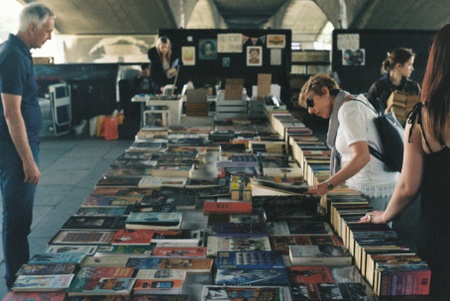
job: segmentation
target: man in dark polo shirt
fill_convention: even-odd
[[[24,7],[20,15],[20,23],[17,35],[10,34],[7,40],[0,45],[0,91],[1,95],[0,112],[0,185],[3,201],[3,247],[6,271],[5,277],[7,287],[10,289],[15,280],[15,274],[21,265],[29,261],[29,246],[27,237],[31,230],[33,205],[36,188],[41,176],[38,164],[39,140],[39,134],[42,123],[42,117],[37,97],[38,87],[34,76],[32,58],[30,49],[42,47],[45,42],[50,39],[54,26],[55,16],[51,10],[39,3],[30,3]]]

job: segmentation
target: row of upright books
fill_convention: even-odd
[[[286,136],[279,134],[266,119],[216,121],[214,128],[198,127],[142,128],[129,148],[114,161],[75,213],[63,224],[42,252],[33,255],[30,261],[22,267],[12,291],[3,300],[22,300],[33,298],[40,300],[155,300],[161,301],[264,300],[388,300],[383,297],[406,292],[391,289],[378,291],[376,297],[367,278],[373,265],[372,283],[387,283],[384,277],[377,278],[379,268],[375,260],[368,262],[369,252],[360,245],[355,229],[340,220],[344,215],[337,214],[338,204],[367,206],[367,201],[355,192],[343,187],[338,188],[325,198],[303,194],[311,183],[306,182],[304,171],[305,163],[292,156],[292,146]],[[180,174],[176,169],[165,175],[155,174],[154,170],[162,166],[186,166],[191,170],[190,174]]]

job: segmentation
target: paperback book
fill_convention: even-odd
[[[77,267],[77,265],[73,263],[50,264],[32,264],[28,263],[21,266],[19,270],[17,271],[16,275],[41,275],[62,274],[74,274]]]
[[[95,278],[102,277],[107,278],[111,277],[118,278],[132,278],[135,269],[131,267],[123,267],[115,266],[117,267],[95,266],[83,266],[77,274],[76,273],[76,278]]]
[[[180,280],[174,280],[152,279],[136,279],[133,290],[133,295],[156,294],[177,294],[182,292],[183,285],[184,281]]]
[[[267,268],[278,268],[285,269],[286,267],[281,253],[276,251],[218,251],[215,261],[216,266],[218,269],[247,268],[258,268],[262,269]]]
[[[75,263],[80,263],[84,258],[86,256],[85,253],[79,253],[70,252],[66,253],[38,253],[33,255],[28,262],[30,264],[53,264],[70,263],[77,264]]]
[[[233,285],[251,285],[266,286],[270,285],[281,286],[288,286],[289,282],[286,270],[285,268],[221,268],[217,270],[215,280],[215,285],[222,285],[226,286]]]
[[[86,255],[94,255],[97,250],[98,246],[92,245],[49,245],[44,251],[44,253],[83,253]]]
[[[130,205],[131,206],[109,207],[80,207],[76,213],[73,215],[78,216],[95,216],[99,217],[104,216],[121,216],[128,215],[131,210],[132,206]]]
[[[61,229],[68,230],[82,230],[84,229],[93,231],[94,230],[116,230],[120,229],[125,228],[125,223],[126,217],[122,216],[71,216],[61,227]]]
[[[135,277],[137,279],[159,280],[178,280],[185,281],[187,276],[187,271],[183,270],[179,270],[165,269],[164,270],[158,269],[139,269]]]
[[[173,257],[194,258],[205,258],[206,256],[206,247],[155,247],[152,252],[152,255],[158,257]]]
[[[207,236],[207,256],[215,257],[218,251],[246,251],[253,250],[266,251],[270,251],[271,249],[269,238],[268,236],[243,236],[239,237],[227,236]]]
[[[115,234],[111,241],[111,245],[150,245],[153,235],[154,231],[146,229],[119,229]]]
[[[215,300],[232,301],[236,301],[248,299],[254,297],[259,298],[254,300],[275,301],[289,301],[291,300],[289,288],[284,286],[238,286],[203,285],[203,288],[201,301],[211,301]]]
[[[41,292],[62,291],[66,290],[69,286],[71,282],[74,277],[74,274],[57,274],[53,275],[19,275],[13,285],[11,289],[16,292]]]
[[[181,226],[183,216],[181,212],[131,212],[126,219],[126,228],[129,229],[179,229]]]
[[[265,223],[216,223],[212,229],[213,235],[218,236],[267,236],[268,234],[267,228]]]
[[[97,278],[75,278],[67,290],[68,296],[105,295],[130,295],[132,291],[133,286],[136,279],[134,278],[107,278],[99,277]]]
[[[289,257],[292,265],[322,265],[339,266],[352,265],[352,257],[348,250],[342,246],[320,245],[294,245],[289,247]]]
[[[66,296],[66,292],[19,292],[9,291],[3,299],[3,301],[64,301]]]
[[[124,255],[132,257],[146,257],[150,256],[155,245],[153,242],[148,245],[109,245],[99,246],[95,254],[96,257],[103,256],[117,256]]]
[[[60,230],[49,242],[50,245],[55,244],[63,244],[86,245],[94,244],[97,245],[110,244],[116,232],[114,231],[99,231],[77,230]]]

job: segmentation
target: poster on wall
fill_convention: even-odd
[[[286,39],[285,35],[270,34],[268,35],[267,36],[267,45],[266,43],[267,48],[285,48],[286,46]]]
[[[357,49],[355,50],[351,49],[347,49],[342,51],[342,65],[345,66],[365,66],[365,49]]]
[[[195,47],[193,46],[183,46],[182,49],[182,61],[185,66],[195,66],[196,61],[195,52]]]
[[[220,53],[242,53],[242,47],[243,35],[238,33],[234,33],[232,34],[218,34],[217,37],[217,52]]]
[[[282,53],[281,49],[271,49],[270,52],[270,65],[275,66],[277,66],[282,65]]]
[[[212,39],[200,39],[199,42],[199,57],[198,55],[199,60],[213,60],[217,59],[217,41]]]
[[[247,66],[262,66],[262,47],[260,46],[251,46],[247,47],[247,54],[246,58]]]

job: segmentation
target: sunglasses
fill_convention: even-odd
[[[314,107],[314,103],[313,96],[315,95],[314,91],[306,100],[306,107],[308,108],[312,108]]]

